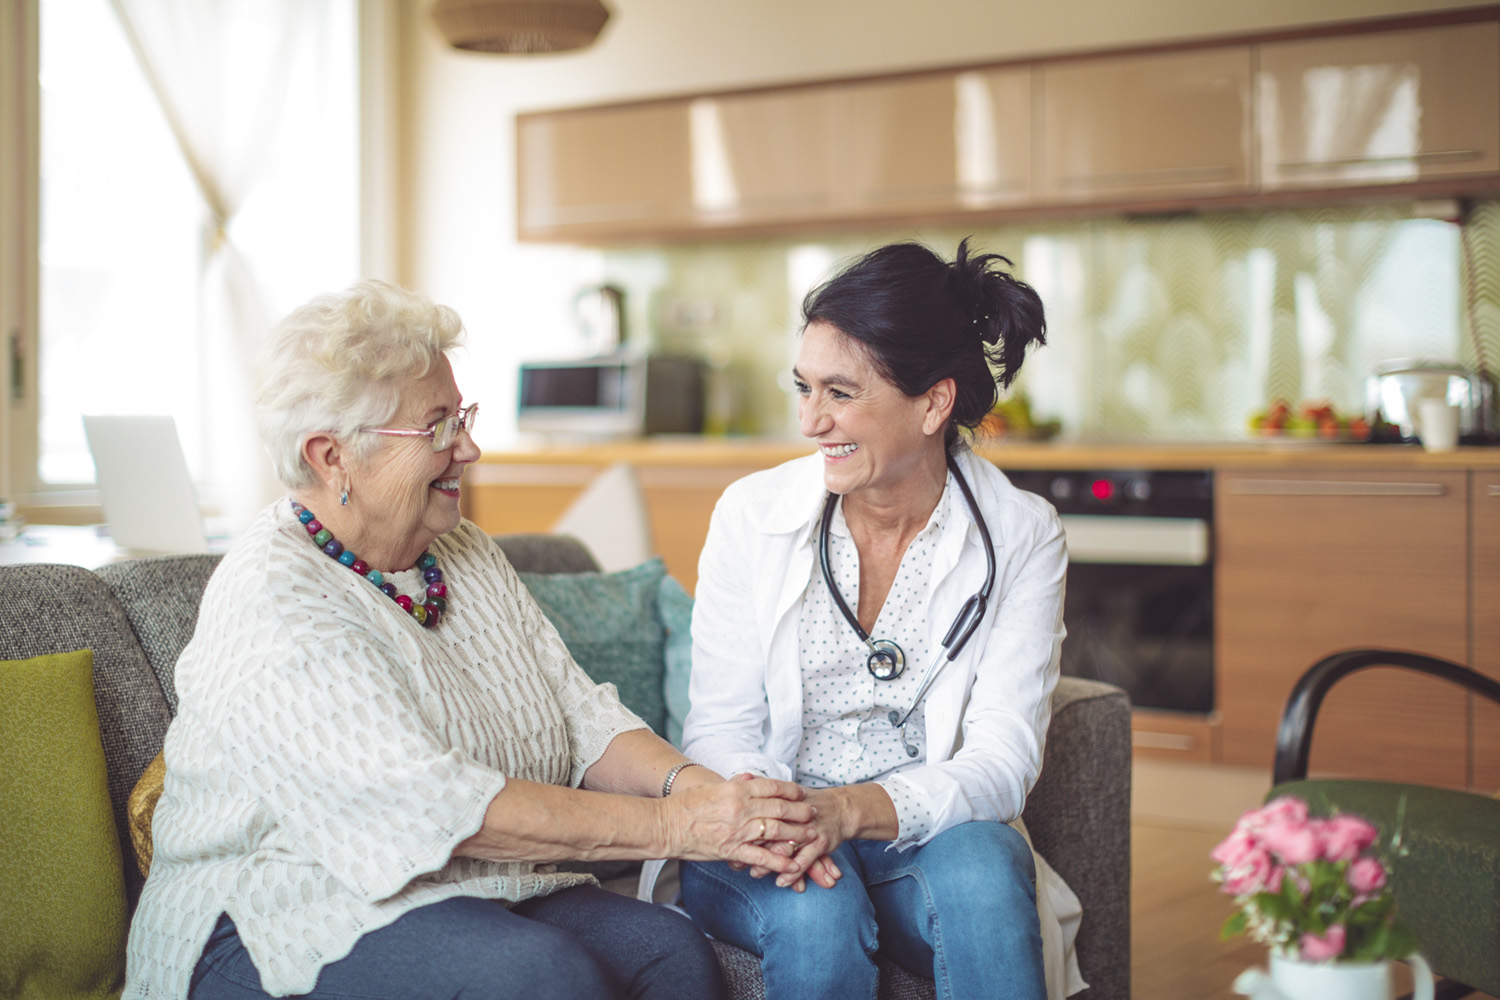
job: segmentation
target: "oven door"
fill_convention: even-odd
[[[1063,618],[1068,634],[1062,649],[1062,673],[1105,681],[1125,689],[1135,707],[1207,714],[1214,709],[1213,631],[1213,572],[1208,521],[1195,518],[1063,515],[1070,560]]]

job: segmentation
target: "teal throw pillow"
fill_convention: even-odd
[[[595,682],[615,684],[621,701],[659,734],[665,733],[666,709],[663,689],[665,633],[657,612],[659,586],[666,573],[661,559],[655,558],[633,568],[615,573],[518,574],[577,662]]]
[[[665,665],[666,739],[681,748],[683,728],[689,708],[689,681],[692,657],[692,640],[690,632],[693,599],[676,579],[666,575],[661,582],[658,594],[658,610],[666,635],[664,659]]]
[[[61,997],[92,998],[118,997],[123,986],[127,916],[121,852],[109,795],[105,760],[93,691],[92,651],[83,650],[0,663],[0,997],[39,1000]]]

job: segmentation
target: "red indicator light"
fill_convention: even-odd
[[[1091,487],[1091,491],[1094,497],[1102,503],[1106,503],[1110,501],[1114,495],[1115,489],[1114,484],[1106,478],[1092,481]]]

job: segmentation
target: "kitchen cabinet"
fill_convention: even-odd
[[[1470,508],[1472,541],[1471,573],[1472,668],[1500,681],[1500,472],[1473,472],[1471,476]],[[1487,792],[1500,791],[1500,707],[1487,699],[1473,697],[1473,728],[1472,767],[1474,787]]]
[[[1216,602],[1216,672],[1223,762],[1269,768],[1280,715],[1293,683],[1310,665],[1329,653],[1358,646],[1403,648],[1465,662],[1468,643],[1468,474],[1462,471],[1372,472],[1227,471],[1216,476],[1217,591]],[[1310,761],[1312,771],[1465,787],[1469,765],[1467,696],[1452,685],[1378,668],[1349,677],[1332,690],[1320,713]]]
[[[1042,200],[1064,203],[1245,194],[1251,190],[1251,49],[1247,44],[1225,47],[1074,60],[1044,64],[1039,71],[1042,143],[1045,166],[1042,176]]]
[[[1027,204],[1032,196],[1032,69],[1024,66],[855,83],[840,88],[845,138],[841,145],[846,211],[855,214],[991,208]]]
[[[759,224],[825,218],[833,212],[839,186],[837,96],[832,88],[807,88],[694,99],[689,110],[693,188],[692,207],[695,222],[709,226],[752,223]]]
[[[1257,94],[1261,181],[1267,190],[1354,185],[1381,185],[1500,171],[1500,22],[1481,22],[1268,43],[1258,46]]]
[[[690,214],[691,181],[687,106],[679,101],[517,116],[518,232],[521,238],[600,237],[643,234],[657,228],[684,225]]]

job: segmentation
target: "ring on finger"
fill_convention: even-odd
[[[767,832],[766,821],[763,817],[760,820],[760,825],[759,834],[757,839],[764,840]]]

